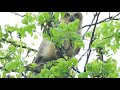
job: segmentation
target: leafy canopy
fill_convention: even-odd
[[[120,46],[120,21],[118,20],[112,20],[112,19],[108,22],[102,22],[95,30],[94,40],[91,45],[89,49],[94,49],[100,51],[98,52],[99,56],[105,55],[108,59],[104,60],[102,60],[99,58],[95,59],[91,62],[86,64],[86,71],[80,73],[76,68],[78,65],[79,61],[74,57],[70,58],[66,57],[55,60],[44,65],[44,67],[39,74],[36,75],[32,70],[30,72],[26,66],[27,66],[29,61],[28,57],[34,57],[34,54],[36,54],[36,50],[30,48],[25,40],[29,34],[34,40],[39,39],[39,35],[35,33],[38,26],[41,30],[43,34],[43,38],[47,38],[51,41],[55,43],[56,46],[61,47],[61,46],[66,39],[71,39],[75,50],[78,46],[79,47],[84,49],[85,46],[81,36],[78,35],[76,30],[78,29],[78,24],[79,26],[80,21],[76,19],[75,21],[68,24],[58,22],[60,17],[64,17],[65,13],[66,12],[41,12],[36,14],[30,13],[32,12],[27,12],[23,18],[21,22],[22,22],[22,26],[20,26],[16,24],[15,26],[5,25],[4,27],[0,27],[0,65],[1,63],[0,72],[0,76],[1,78],[5,78],[9,77],[13,78],[17,77],[18,78],[24,77],[24,78],[28,77],[37,78],[75,78],[76,76],[79,78],[115,78],[119,77],[119,68],[117,67],[117,63],[115,59],[112,58],[110,52],[112,51],[114,54],[119,50]],[[85,33],[85,38],[89,38],[89,40],[92,36],[93,30],[92,30]],[[31,63],[31,68],[33,68],[37,65],[35,63]],[[14,39],[14,32],[17,36],[17,40]],[[27,52],[25,57],[23,54],[24,53]],[[12,72],[16,73],[15,74],[11,75]]]

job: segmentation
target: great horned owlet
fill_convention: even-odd
[[[66,12],[64,17],[60,19],[60,22],[63,22],[67,24],[76,20],[77,19],[81,20],[80,21],[79,28],[78,29],[78,33],[81,34],[82,25],[83,17],[82,13],[80,12]]]
[[[66,12],[64,17],[60,19],[60,22],[65,22],[63,23],[69,24],[71,22],[75,21],[77,19],[81,20],[80,21],[80,22],[77,32],[80,36],[81,35],[82,25],[83,17],[81,12]],[[74,49],[69,39],[67,40],[65,40],[63,45],[63,49],[67,52],[64,53],[63,51],[63,54],[69,57],[75,56],[75,55],[79,53],[80,48],[78,48],[74,50]]]
[[[59,58],[63,57],[63,55],[65,55],[69,57],[75,56],[75,55],[79,53],[79,49],[81,48],[78,48],[74,50],[73,46],[71,46],[71,43],[69,39],[64,41],[64,44],[62,45],[63,47],[64,48],[60,50],[65,50],[65,52],[63,51],[58,51],[53,42],[46,40],[48,39],[43,39],[42,43],[41,43],[37,53],[36,57],[33,62],[39,64],[44,63],[48,61],[55,60]],[[81,33],[82,21],[83,17],[81,12],[66,12],[64,17],[60,19],[60,22],[63,22],[67,24],[76,20],[77,19],[81,20],[80,21],[80,24],[77,32],[81,35]],[[64,53],[63,54],[62,56],[60,52]]]

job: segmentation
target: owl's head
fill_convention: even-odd
[[[63,22],[67,24],[76,20],[77,19],[79,19],[82,24],[82,21],[83,17],[81,12],[66,12],[64,17],[60,19],[60,22]]]

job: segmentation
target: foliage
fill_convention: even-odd
[[[78,61],[76,60],[78,59],[72,58],[68,61],[69,60],[66,61],[65,59],[61,58],[56,61],[52,61],[54,62],[49,63],[43,67],[45,68],[40,71],[42,72],[34,76],[34,78],[62,78],[73,77],[75,76],[70,73],[69,72],[71,71],[71,67],[73,66],[77,66]]]
[[[54,41],[52,42],[55,42],[58,47],[59,45],[59,47],[63,44],[64,40],[68,39],[72,39],[71,40],[73,43],[73,47],[74,45],[75,49],[78,47],[84,47],[84,45],[79,34],[78,34],[76,30],[77,30],[79,24],[79,20],[75,20],[75,21],[68,24],[68,25],[64,23],[60,23],[60,25],[56,28],[54,28],[50,29],[50,33],[52,36],[52,38],[50,38]],[[62,42],[59,42],[60,41]]]
[[[68,24],[58,22],[60,17],[64,17],[65,13],[63,12],[39,12],[38,14],[34,14],[30,12],[27,12],[23,18],[21,22],[22,22],[22,26],[20,26],[16,24],[15,26],[5,25],[4,27],[0,27],[0,65],[1,63],[0,72],[0,77],[2,78],[6,78],[8,77],[13,78],[17,77],[18,78],[24,77],[25,78],[54,78],[75,78],[76,76],[79,78],[118,78],[120,70],[118,69],[116,60],[112,58],[110,52],[112,51],[114,54],[119,50],[120,46],[119,38],[120,36],[120,21],[111,19],[107,22],[101,22],[99,26],[95,28],[95,35],[92,37],[94,38],[92,44],[91,42],[90,50],[95,49],[97,53],[100,57],[104,55],[109,59],[104,59],[104,60],[100,58],[94,59],[91,63],[87,63],[85,66],[87,70],[83,72],[79,72],[76,68],[78,65],[79,61],[74,57],[70,58],[65,56],[64,58],[57,59],[57,60],[46,63],[40,73],[36,74],[31,70],[28,70],[28,60],[25,59],[28,57],[34,57],[29,55],[29,53],[36,53],[35,50],[30,48],[24,40],[30,34],[31,38],[38,39],[39,37],[35,32],[37,27],[41,28],[43,34],[43,38],[47,38],[55,44],[56,46],[61,48],[61,46],[66,39],[70,39],[75,49],[79,47],[84,49],[85,46],[83,40],[82,41],[82,36],[78,35],[77,31],[80,21],[76,19],[75,21]],[[91,38],[93,34],[93,28],[92,30],[85,33],[85,39],[87,38],[91,39]],[[31,68],[33,68],[37,65],[31,62]],[[17,40],[15,40],[13,35],[15,32],[17,36]],[[27,51],[27,53],[25,57],[21,56],[23,55],[21,54]],[[11,74],[12,72],[16,73],[12,76]]]
[[[95,60],[92,62],[87,64],[86,71],[87,72],[84,72],[80,74],[79,73],[79,78],[89,78],[87,77],[92,78],[117,78],[119,75],[118,70],[116,66],[117,66],[117,64],[116,60],[115,60],[111,58],[108,58],[110,59],[106,59],[108,60],[104,62],[100,60]]]
[[[120,47],[120,42],[119,41],[120,37],[119,39],[120,25],[119,27],[120,21],[116,21],[112,20],[108,22],[105,22],[101,23],[100,28],[99,26],[96,30],[96,40],[93,42],[92,47],[98,48],[96,47],[101,47],[105,49],[105,51],[109,51],[112,50],[115,54]]]

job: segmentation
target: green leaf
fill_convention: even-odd
[[[35,78],[37,77],[33,75],[35,74],[31,72],[29,72],[27,76],[29,79],[29,77],[32,78],[30,77]]]
[[[54,16],[56,21],[60,18],[59,17],[60,12],[55,12]]]
[[[3,46],[0,42],[0,48],[3,48]]]
[[[25,71],[27,69],[25,68],[22,66],[17,70],[15,71],[20,73]]]
[[[3,35],[1,30],[0,32],[0,40],[1,40]]]
[[[32,63],[31,66],[31,68],[34,68],[38,65],[36,63]]]
[[[86,32],[86,37],[91,37],[92,36],[92,32],[91,31],[87,31],[89,32]]]
[[[67,62],[67,63],[70,68],[72,66],[72,62],[70,61]]]
[[[108,78],[118,78],[119,75],[116,73],[112,73],[108,75]]]
[[[25,35],[26,27],[18,29],[20,30],[20,34],[23,38]]]
[[[51,78],[60,78],[59,74],[52,74],[48,77]]]
[[[36,74],[38,75],[33,76],[33,78],[43,78],[45,77],[40,74]]]
[[[46,74],[49,75],[51,74],[50,70],[46,69],[42,69],[41,72],[41,73],[44,77]]]
[[[18,69],[18,68],[22,63],[18,61],[12,61],[8,62],[5,66],[6,70],[10,71]]]
[[[51,78],[55,78],[55,76],[56,75],[52,74],[48,77]]]
[[[78,78],[88,78],[88,72],[84,72],[80,74],[79,73]]]
[[[20,74],[16,74],[17,79],[18,78],[21,78],[21,75]]]
[[[16,47],[12,45],[10,47],[9,45],[9,50],[13,52],[17,51],[16,50]]]
[[[5,35],[4,33],[4,37],[7,39],[9,35],[8,34],[7,32]]]
[[[36,30],[36,27],[34,23],[33,25],[32,23],[31,28]]]
[[[22,59],[21,58],[21,56],[19,55],[15,55],[15,59],[18,60]]]
[[[28,26],[26,27],[28,28],[26,28],[28,32],[31,36],[33,35],[32,26],[30,25]]]
[[[50,19],[50,14],[47,12],[43,12],[44,19],[47,21]]]
[[[33,19],[31,15],[28,16],[28,21],[31,22],[33,21]]]
[[[28,25],[29,23],[33,23],[35,19],[35,17],[33,17],[31,12],[27,12],[26,14],[25,12],[25,15],[23,19],[22,18],[22,23]]]
[[[3,71],[2,74],[2,78],[5,78],[6,76],[6,71]]]
[[[38,17],[38,22],[40,25],[44,23],[45,23],[45,19],[43,13],[40,13]]]
[[[22,18],[22,23],[28,25],[28,20],[26,16],[24,16],[23,20]]]
[[[61,17],[63,18],[65,16],[65,12],[61,12]]]
[[[76,58],[72,58],[71,61],[73,64],[74,65],[76,66],[78,64],[78,60]]]

